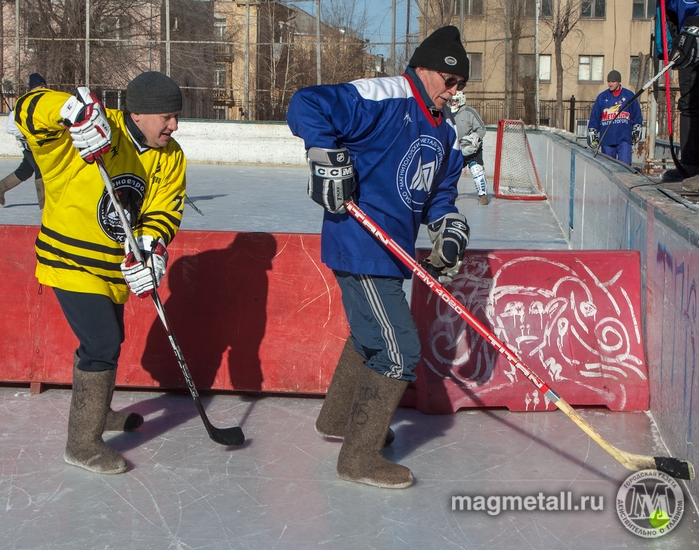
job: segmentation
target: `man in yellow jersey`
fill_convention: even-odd
[[[177,130],[182,104],[182,91],[170,77],[158,72],[144,72],[127,84],[126,111],[105,109],[88,88],[78,88],[74,96],[45,88],[28,92],[17,101],[14,120],[26,138],[44,177],[46,195],[41,228],[36,241],[37,268],[36,275],[40,283],[53,288],[65,316],[80,344],[74,356],[73,384],[65,462],[102,474],[123,473],[128,466],[124,458],[103,442],[103,431],[131,431],[143,424],[143,417],[135,413],[115,412],[110,408],[119,356],[124,337],[124,306],[130,290],[141,297],[149,295],[159,283],[166,270],[167,248],[181,224],[186,187],[186,160],[181,148],[170,135]],[[99,156],[103,159],[146,261],[142,264],[135,261],[95,161]]]

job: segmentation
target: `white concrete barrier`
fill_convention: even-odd
[[[306,165],[304,141],[294,136],[285,122],[254,123],[250,122],[181,120],[175,138],[182,147],[189,162],[237,164],[290,165]],[[492,177],[493,172],[497,127],[489,127],[484,142],[484,159],[487,176]],[[14,137],[0,130],[0,157],[21,157]],[[7,115],[2,115],[0,119],[0,128],[4,129]]]
[[[205,121],[181,120],[178,131],[174,134],[175,138],[182,147],[189,162],[246,164],[291,165],[306,165],[305,152],[303,141],[293,136],[285,122],[257,123],[226,121]],[[0,129],[0,157],[20,157],[21,153],[13,136]],[[4,129],[8,115],[2,115],[0,119],[0,128]]]

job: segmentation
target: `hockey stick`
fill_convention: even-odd
[[[542,394],[552,402],[608,453],[623,466],[631,470],[656,469],[676,478],[690,480],[695,478],[694,466],[688,461],[670,457],[653,457],[628,453],[610,444],[583,418],[551,388],[531,370],[519,360],[515,354],[469,311],[463,306],[425,269],[380,228],[353,202],[349,201],[344,206],[351,215],[380,242],[384,245],[439,297],[443,300],[465,321],[474,329],[528,379],[532,382]]]
[[[647,90],[664,74],[675,64],[675,60],[672,60],[650,80],[624,104],[622,106],[617,112],[603,133],[594,152],[593,157],[596,157],[601,148],[604,138],[609,130],[612,126],[619,115],[637,99],[641,94]]]
[[[228,446],[234,446],[242,445],[245,439],[242,429],[238,426],[227,428],[218,428],[212,425],[206,414],[179,345],[172,330],[164,308],[157,291],[154,289],[151,295],[158,315],[163,325],[178,363],[183,374],[187,385],[210,438],[217,443]],[[138,262],[144,262],[143,254],[139,248],[121,204],[117,197],[111,178],[102,159],[98,157],[96,161],[107,191],[121,222],[125,235]]]

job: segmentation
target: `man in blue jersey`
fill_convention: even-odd
[[[322,229],[321,260],[333,271],[342,292],[343,307],[351,330],[315,427],[319,434],[344,440],[336,469],[342,479],[381,487],[404,488],[413,484],[413,473],[407,468],[383,459],[381,449],[394,438],[389,425],[408,383],[416,378],[413,371],[420,358],[420,342],[403,289],[403,282],[412,273],[345,211],[343,205],[351,198],[407,252],[413,255],[420,225],[425,223],[434,246],[429,261],[444,283],[456,274],[469,238],[469,227],[455,205],[458,181],[463,164],[457,134],[448,104],[455,92],[463,89],[469,76],[469,62],[457,28],[450,25],[436,30],[417,47],[404,74],[397,77],[364,79],[345,84],[314,86],[297,91],[290,102],[287,119],[293,134],[304,139],[310,167],[309,195],[326,209]]]
[[[601,146],[602,153],[630,165],[632,161],[632,145],[635,145],[640,138],[642,130],[642,115],[638,101],[634,99],[630,105],[626,105],[635,94],[621,86],[621,73],[613,69],[608,75],[607,81],[608,89],[598,95],[592,109],[588,125],[588,146],[596,149],[603,135]]]
[[[674,37],[669,58],[676,59],[673,69],[679,69],[680,96],[678,102],[678,108],[680,112],[680,154],[682,165],[690,178],[683,181],[683,188],[688,191],[699,192],[699,178],[693,176],[699,175],[699,3],[695,0],[665,0],[667,20],[679,28],[679,35]],[[678,169],[670,169],[662,174],[663,181],[681,181],[684,176]]]

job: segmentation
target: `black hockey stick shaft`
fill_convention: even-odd
[[[692,480],[695,474],[693,465],[689,461],[668,457],[653,457],[628,453],[610,444],[598,432],[547,384],[528,367],[502,342],[466,308],[462,305],[425,269],[378,226],[353,202],[349,201],[345,205],[346,211],[387,248],[442,300],[448,305],[479,334],[487,341],[530,381],[542,393],[617,461],[626,468],[633,470],[656,469],[664,472],[673,477]]]
[[[624,104],[619,109],[603,133],[594,152],[593,156],[596,157],[602,145],[602,143],[606,134],[612,126],[619,115],[647,90],[664,74],[675,64],[675,60],[672,60],[650,80]]]
[[[173,332],[165,310],[156,289],[154,289],[151,295],[158,315],[163,325],[179,366],[185,379],[186,383],[210,438],[217,443],[228,446],[243,444],[245,439],[242,429],[238,426],[227,428],[218,428],[212,425],[204,409],[181,350]],[[117,197],[111,178],[102,159],[98,157],[96,161],[106,189],[122,225],[126,237],[137,261],[144,262],[144,258],[135,238],[120,201]]]

